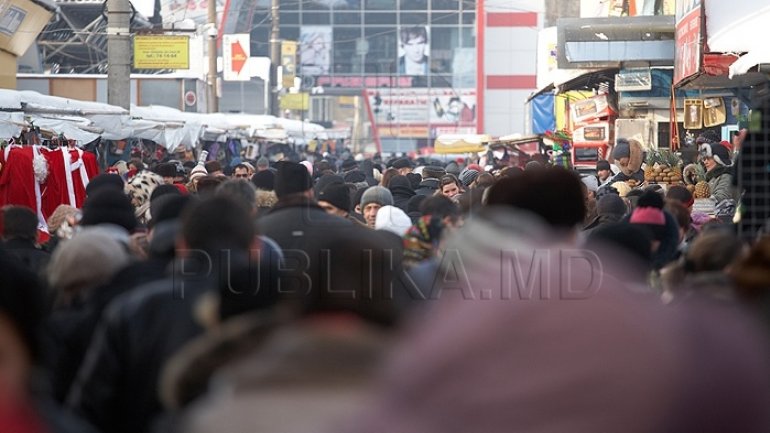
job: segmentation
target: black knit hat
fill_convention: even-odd
[[[339,209],[349,212],[351,207],[351,198],[350,189],[345,183],[332,183],[324,188],[317,196],[318,201],[324,201],[329,203]]]
[[[272,171],[268,170],[264,170],[256,173],[252,176],[251,181],[258,190],[273,191],[275,186],[275,175]]]
[[[408,173],[406,176],[410,183],[413,190],[417,189],[421,183],[422,179],[421,175],[416,173]]]
[[[151,214],[152,218],[149,224],[153,227],[162,222],[172,220],[179,219],[186,206],[194,200],[193,196],[175,195],[168,194],[161,197],[151,203]]]
[[[345,180],[340,176],[336,175],[327,174],[320,177],[317,181],[315,187],[316,196],[330,185],[335,184],[344,184]]]
[[[612,158],[615,160],[619,160],[625,157],[625,158],[630,157],[631,152],[630,145],[629,141],[624,139],[618,139],[616,143],[615,147],[612,153]]]
[[[628,207],[620,196],[616,194],[606,194],[597,201],[597,213],[599,216],[608,215],[615,215],[622,218],[628,211]]]
[[[354,183],[365,182],[367,181],[366,177],[364,173],[358,170],[352,170],[344,175],[344,181],[347,183]]]
[[[92,195],[87,198],[84,204],[81,225],[88,226],[102,224],[112,224],[120,226],[131,232],[137,227],[137,221],[130,200],[124,193],[113,188],[104,188],[98,190]]]
[[[406,158],[400,158],[393,161],[392,166],[393,168],[397,169],[408,168],[413,167],[412,161]]]
[[[405,188],[413,190],[411,183],[407,177],[403,175],[396,175],[391,178],[388,188],[392,191],[394,188],[399,187]]]
[[[165,195],[181,195],[180,190],[176,186],[167,184],[163,184],[156,187],[152,192],[150,196],[150,201],[151,203],[161,197]]]
[[[309,173],[306,167],[298,163],[286,161],[283,161],[277,164],[277,172],[275,178],[274,184],[276,195],[280,198],[284,196],[296,193],[301,193],[312,189],[312,181]]]
[[[163,177],[177,177],[177,169],[175,164],[171,163],[161,163],[156,166],[154,172]]]
[[[124,182],[120,175],[112,173],[103,173],[96,176],[90,180],[86,188],[86,195],[90,195],[94,193],[99,189],[104,187],[108,187],[122,191],[124,188]]]
[[[358,168],[358,164],[355,160],[351,159],[347,159],[342,163],[341,167],[342,171],[349,171]]]

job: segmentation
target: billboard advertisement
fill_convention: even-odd
[[[441,130],[445,133],[451,133],[457,131],[475,131],[476,123],[476,89],[424,89],[417,88],[413,89],[374,89],[366,90],[374,119],[381,136],[385,137],[402,136],[408,136],[420,138],[427,138],[434,135],[431,131]]]
[[[429,28],[426,26],[414,26],[410,27],[402,26],[399,30],[399,42],[397,68],[397,74],[421,76],[427,75],[430,68],[430,47]]]
[[[331,64],[332,30],[332,26],[302,26],[300,30],[299,55],[300,63],[300,73],[305,76],[310,76],[325,75],[329,73]]]
[[[674,81],[675,85],[688,78],[700,72],[703,55],[703,44],[702,40],[704,36],[702,33],[703,25],[702,0],[689,0],[685,1],[677,2],[676,9],[676,28],[675,32],[676,44]]]

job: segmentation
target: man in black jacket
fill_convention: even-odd
[[[415,192],[412,188],[409,179],[403,175],[397,175],[392,178],[388,187],[392,194],[395,206],[408,213],[408,201],[417,194]]]
[[[216,289],[228,270],[227,263],[231,256],[249,256],[252,251],[260,247],[249,210],[228,198],[215,197],[193,205],[183,213],[181,237],[176,249],[178,260],[174,263],[172,275],[168,278],[141,286],[113,300],[109,305],[96,330],[83,364],[67,398],[67,406],[98,427],[102,433],[141,433],[149,430],[153,421],[161,412],[157,386],[159,372],[167,360],[183,345],[201,333],[203,328],[194,311],[202,295]]]
[[[436,166],[425,166],[422,172],[422,181],[414,192],[418,195],[427,195],[425,196],[433,195],[439,188],[440,178],[446,173],[443,168]]]
[[[311,179],[304,166],[291,162],[280,162],[276,173],[275,186],[278,201],[271,211],[258,221],[259,232],[275,240],[283,251],[284,259],[280,267],[286,274],[278,289],[283,293],[306,293],[322,279],[320,262],[327,259],[331,242],[347,231],[356,228],[351,221],[328,213],[318,205],[314,198]]]
[[[16,206],[9,206],[2,210],[3,228],[2,237],[3,241],[2,246],[10,255],[19,261],[23,267],[41,277],[44,270],[49,260],[49,254],[37,247],[36,243],[38,219],[34,212],[26,207]]]

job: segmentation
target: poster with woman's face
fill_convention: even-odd
[[[330,72],[332,40],[332,26],[302,26],[300,32],[299,54],[300,64],[300,75],[309,76],[326,75]]]

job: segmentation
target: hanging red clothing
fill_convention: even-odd
[[[23,147],[14,147],[7,153],[7,157],[0,172],[0,207],[8,205],[15,205],[24,206],[34,210],[37,209],[34,183],[36,182],[33,169],[33,149],[27,145]]]
[[[68,204],[77,208],[82,207],[86,197],[85,189],[89,180],[98,175],[98,165],[94,154],[77,149],[60,148],[46,152],[46,158],[49,164],[49,175],[54,181],[55,186],[48,192],[52,195],[44,200],[44,213],[48,211],[52,212],[59,204]],[[68,168],[71,175],[67,176]],[[63,158],[68,155],[68,161]]]
[[[46,242],[48,237],[46,221],[50,214],[43,211],[45,198],[47,190],[46,186],[54,184],[48,176],[43,184],[38,184],[34,169],[34,159],[37,152],[41,152],[40,156],[45,157],[43,148],[28,146],[14,146],[1,153],[4,163],[0,172],[0,207],[7,205],[23,206],[32,210],[37,216],[39,221],[38,226],[39,239]]]

